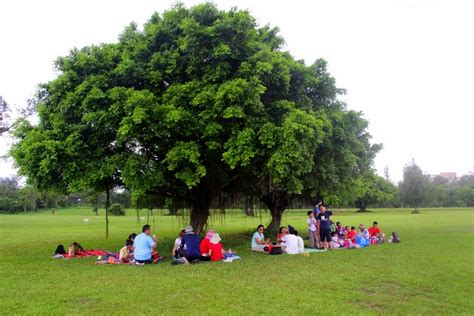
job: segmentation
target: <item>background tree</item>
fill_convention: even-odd
[[[403,181],[399,184],[400,196],[400,200],[404,206],[409,206],[417,208],[427,201],[428,192],[429,186],[429,176],[424,174],[420,167],[413,162],[404,167]]]
[[[371,205],[379,204],[383,204],[385,202],[393,201],[396,195],[397,189],[394,184],[384,178],[377,175],[373,172],[367,172],[361,177],[360,177],[356,183],[357,189],[356,189],[354,205],[359,208],[360,211],[366,211],[367,207]]]

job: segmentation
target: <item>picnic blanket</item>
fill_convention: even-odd
[[[88,257],[108,255],[113,254],[113,253],[106,251],[94,249],[89,250],[79,251],[75,256],[71,256],[67,254],[63,254],[62,256],[67,259],[74,258],[81,258]]]
[[[326,252],[327,250],[320,249],[308,248],[304,248],[304,253],[309,253],[322,252]]]

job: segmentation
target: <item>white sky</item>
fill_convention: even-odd
[[[474,149],[472,142],[474,67],[474,1],[449,0],[355,1],[330,0],[324,1],[268,1],[226,0],[216,2],[221,9],[228,9],[235,5],[241,9],[249,9],[260,25],[278,26],[287,43],[286,48],[296,58],[310,63],[321,57],[327,60],[339,87],[348,89],[348,93],[344,98],[351,109],[363,111],[370,124],[369,130],[375,142],[382,142],[385,149],[376,157],[375,166],[382,176],[384,167],[388,165],[391,178],[396,181],[401,180],[403,166],[413,158],[427,172],[432,174],[447,171],[463,174],[474,170]],[[130,1],[112,0],[55,1],[51,0],[35,1],[0,1],[0,94],[12,105],[20,107],[32,96],[38,83],[49,81],[56,76],[51,63],[59,56],[66,55],[71,48],[100,43],[115,41],[125,26],[134,21],[141,25],[156,11],[162,12],[170,7],[175,1],[139,0]],[[0,178],[14,173],[10,163],[0,162]],[[4,154],[7,150],[9,141],[4,138],[0,140],[0,151]],[[182,1],[189,6],[202,1]]]

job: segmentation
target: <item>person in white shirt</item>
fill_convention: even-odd
[[[280,228],[280,232],[282,235],[282,239],[281,237],[282,243],[282,251],[288,254],[297,254],[298,252],[298,243],[297,236],[290,234],[287,228],[283,226],[283,227]]]
[[[319,235],[318,231],[317,230],[317,221],[314,216],[314,212],[312,211],[308,211],[307,213],[308,217],[307,220],[308,230],[309,248],[320,248]]]
[[[297,235],[296,234],[297,242],[298,253],[303,253],[304,251],[304,242],[303,238]]]

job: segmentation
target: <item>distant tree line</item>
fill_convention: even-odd
[[[96,194],[92,192],[82,191],[73,193],[66,195],[55,192],[41,191],[30,185],[21,186],[15,177],[9,178],[0,178],[0,212],[7,213],[15,213],[48,209],[87,205],[91,206],[91,210],[97,212],[98,207],[105,205],[105,193]],[[131,203],[130,193],[126,190],[119,190],[111,192],[111,199],[112,203],[120,204],[127,209],[132,206]]]

